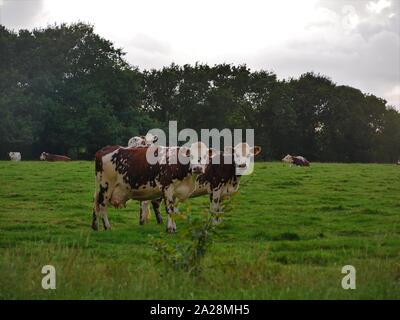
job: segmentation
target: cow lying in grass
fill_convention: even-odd
[[[42,152],[42,154],[40,156],[40,160],[43,161],[71,161],[71,158],[70,158],[66,156],[60,155],[56,155],[44,152]]]
[[[310,162],[308,160],[301,156],[293,156],[288,154],[281,160],[286,163],[290,163],[291,165],[300,166],[310,166]]]
[[[196,186],[195,190],[190,197],[195,197],[203,195],[210,195],[210,210],[213,214],[222,212],[222,203],[224,199],[228,198],[238,191],[241,175],[251,168],[250,158],[258,155],[261,151],[261,147],[257,146],[252,148],[246,143],[240,143],[235,148],[229,147],[225,148],[224,153],[218,153],[213,157],[219,157],[219,162],[213,161],[207,164],[204,173],[199,175],[196,179]],[[154,210],[157,217],[161,217],[160,210],[161,199],[157,199],[151,201]],[[143,206],[147,206],[147,202],[141,202],[141,214],[149,212],[148,208],[143,208]],[[143,224],[146,218],[140,215],[140,224]],[[215,219],[218,222],[220,219],[217,215]],[[156,222],[160,223],[158,218]]]
[[[105,230],[110,229],[107,212],[107,208],[110,204],[117,208],[123,208],[129,199],[142,201],[164,198],[168,216],[167,231],[171,233],[176,231],[176,225],[172,217],[177,210],[178,203],[186,200],[194,192],[198,175],[205,172],[205,168],[212,155],[212,151],[207,148],[204,143],[198,142],[193,144],[188,148],[171,147],[171,148],[155,146],[134,147],[108,146],[98,151],[95,157],[96,189],[94,197],[92,228],[98,231],[98,218],[101,217]],[[149,154],[160,159],[152,165],[148,160]]]

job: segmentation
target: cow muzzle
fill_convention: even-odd
[[[204,168],[201,166],[193,166],[191,171],[193,172],[191,173],[198,174],[204,173]]]

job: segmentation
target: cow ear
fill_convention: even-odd
[[[231,154],[233,154],[234,150],[235,149],[231,146],[228,146],[224,148],[224,153]]]
[[[253,155],[253,156],[257,156],[260,152],[261,154],[261,148],[260,146],[257,146],[253,147],[251,151]]]

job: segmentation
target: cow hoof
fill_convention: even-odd
[[[92,224],[92,226],[91,226],[94,231],[98,231],[98,224]]]
[[[212,221],[214,225],[215,223],[216,225],[221,223],[222,222],[222,218],[220,217],[214,217]]]
[[[168,231],[166,232],[171,234],[176,233],[176,228],[172,227],[168,227],[170,228],[166,228],[168,229],[165,231]]]
[[[162,224],[163,223],[163,219],[160,217],[158,218],[157,219],[157,224]]]

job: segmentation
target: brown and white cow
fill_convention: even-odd
[[[302,156],[293,156],[289,154],[282,159],[283,162],[290,163],[291,165],[302,166],[310,166],[310,162],[305,158]]]
[[[256,146],[252,148],[246,143],[240,143],[235,148],[229,147],[225,148],[224,153],[214,154],[211,162],[207,165],[204,173],[199,175],[196,179],[196,186],[195,190],[190,197],[195,197],[210,194],[210,211],[214,214],[222,212],[222,203],[224,199],[228,198],[238,191],[241,176],[251,169],[252,161],[251,163],[250,158],[258,155],[261,151],[261,146]],[[160,208],[161,199],[151,200],[155,212],[158,216],[160,213],[159,206]],[[214,218],[216,222],[220,221],[220,217],[218,215]],[[215,161],[214,157],[219,157],[219,162]]]
[[[67,156],[51,154],[50,153],[42,152],[42,154],[40,156],[40,160],[45,161],[71,161],[71,158],[67,157]]]
[[[117,208],[122,208],[130,198],[139,201],[156,199],[163,197],[165,201],[168,216],[167,231],[171,233],[176,231],[176,225],[172,216],[177,210],[178,203],[186,200],[195,189],[196,179],[198,175],[204,172],[211,153],[204,144],[199,142],[193,144],[188,148],[171,147],[171,148],[155,146],[146,147],[132,147],[108,146],[100,150],[96,154],[96,189],[94,197],[94,203],[92,229],[98,230],[98,217],[101,217],[106,230],[110,228],[107,213],[107,208],[110,204]],[[152,163],[148,161],[148,154],[158,157],[158,161]]]

